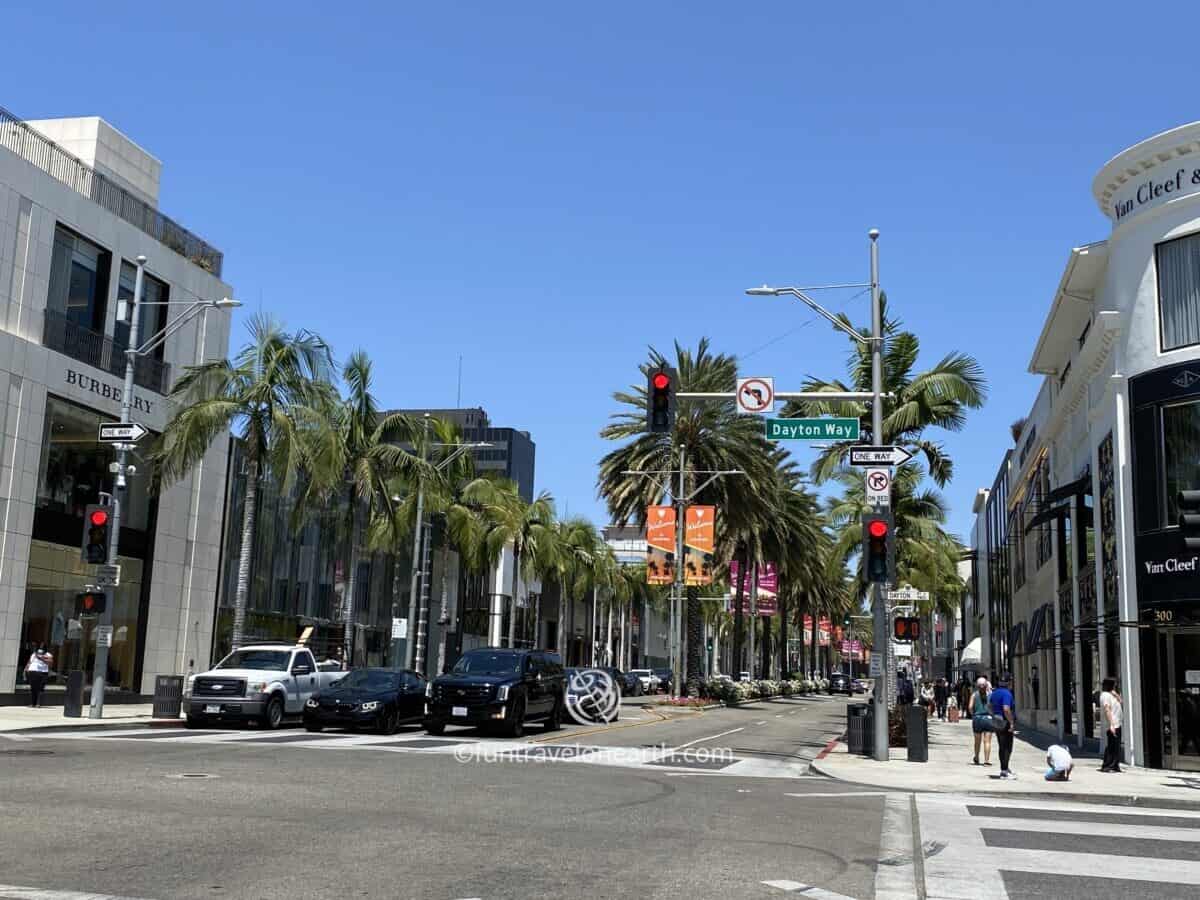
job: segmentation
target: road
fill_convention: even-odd
[[[1193,898],[1200,887],[1200,812],[1105,808],[1073,804],[870,791],[808,774],[808,762],[842,729],[845,699],[801,698],[666,717],[628,702],[616,726],[544,733],[535,727],[523,741],[494,740],[460,728],[435,741],[414,729],[389,737],[248,730],[191,732],[180,729],[139,728],[0,737],[0,821],[7,823],[0,851],[0,897],[76,900],[94,894],[142,898],[417,898],[435,900],[547,897],[764,898],[792,895],[823,900],[916,898],[918,881],[929,898]]]

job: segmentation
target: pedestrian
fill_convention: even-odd
[[[897,691],[897,701],[898,705],[907,706],[913,704],[915,698],[913,686],[906,673],[901,672],[898,678]]]
[[[1105,678],[1102,682],[1102,690],[1099,703],[1105,722],[1107,740],[1105,746],[1101,772],[1120,773],[1123,715],[1123,705],[1121,695],[1117,692],[1115,678]]]
[[[53,662],[53,656],[48,652],[43,644],[39,644],[36,650],[30,657],[26,665],[25,672],[26,680],[29,685],[31,693],[31,708],[36,708],[40,706],[41,696],[46,685]]]
[[[1006,672],[1000,676],[997,687],[989,694],[989,703],[994,720],[1000,725],[996,732],[1001,767],[1000,778],[1013,781],[1017,776],[1011,771],[1010,762],[1013,746],[1016,719],[1015,700],[1011,691],[1012,675]],[[1005,720],[1001,724],[1000,719]]]
[[[1048,747],[1047,758],[1048,769],[1045,774],[1045,781],[1068,781],[1074,767],[1072,758],[1068,749],[1061,745],[1055,744]]]
[[[988,701],[987,680],[981,676],[977,681],[975,690],[971,695],[969,703],[969,712],[971,716],[974,736],[974,752],[973,765],[980,765],[980,751],[982,746],[984,758],[983,766],[991,766],[990,758],[992,733],[990,729],[988,719],[990,715]]]
[[[927,717],[931,717],[933,712],[935,699],[933,689],[929,682],[925,682],[922,686],[920,694],[921,704],[925,711]]]
[[[934,688],[934,696],[937,715],[940,720],[945,721],[950,693],[949,686],[944,678],[940,676]]]

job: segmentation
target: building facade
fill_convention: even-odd
[[[1127,761],[1157,767],[1200,769],[1200,557],[1185,548],[1177,526],[1179,490],[1200,488],[1200,122],[1155,135],[1115,156],[1094,177],[1093,196],[1112,227],[1106,239],[1071,249],[1028,368],[1044,378],[1036,403],[1023,424],[988,497],[985,524],[989,578],[991,668],[1012,668],[1018,682],[1018,700],[1036,726],[1076,742],[1104,738],[1095,702],[1102,678],[1117,678],[1125,698],[1124,746]]]
[[[130,324],[117,318],[119,301],[132,299],[136,257],[147,257],[143,301],[185,304],[141,306],[139,344],[159,331],[190,301],[232,297],[232,288],[221,280],[221,252],[157,211],[161,163],[100,118],[23,121],[0,109],[0,699],[21,700],[27,656],[41,643],[56,655],[54,691],[67,671],[81,668],[90,683],[96,642],[95,617],[78,615],[74,601],[96,575],[81,559],[84,508],[113,490],[113,448],[97,441],[99,422],[119,419]],[[152,492],[146,437],[132,459],[139,472],[131,477],[119,538],[120,587],[107,591],[114,622],[107,685],[117,696],[151,693],[156,674],[185,672],[191,660],[207,655],[217,579],[226,447],[219,441],[190,476],[160,494]],[[133,416],[153,434],[161,431],[170,416],[164,398],[182,367],[227,355],[229,319],[223,312],[205,311],[136,363]]]

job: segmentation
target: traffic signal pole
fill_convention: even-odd
[[[872,229],[868,232],[870,239],[870,283],[872,326],[871,347],[872,369],[872,440],[875,445],[883,445],[882,382],[882,361],[883,339],[882,302],[879,282],[878,229]],[[891,689],[885,668],[874,680],[873,699],[874,727],[873,759],[885,762],[889,757],[889,730],[887,700]],[[874,620],[873,657],[891,644],[887,629],[884,588],[881,583],[870,583]],[[864,551],[868,538],[864,534]]]
[[[128,344],[125,351],[126,361],[120,420],[121,424],[130,424],[131,418],[135,363],[137,356],[139,324],[139,306],[142,297],[146,256],[137,256],[135,284],[130,314],[131,318]],[[115,588],[110,602],[105,604],[97,626],[104,638],[97,637],[89,712],[89,718],[98,719],[103,717],[104,696],[116,592]],[[117,565],[118,556],[121,512],[128,492],[127,473],[127,455],[131,445],[127,443],[117,444],[118,456],[112,510],[109,527],[108,565]]]

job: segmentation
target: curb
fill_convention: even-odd
[[[98,725],[84,725],[60,724],[37,726],[9,730],[0,732],[0,738],[7,734],[30,735],[35,735],[39,733],[48,733],[85,730],[90,731],[102,731],[140,727],[170,728],[174,727],[183,728],[186,722],[181,718],[177,720],[164,719],[132,720],[123,722],[113,721]]]
[[[1200,810],[1200,801],[1180,800],[1168,798],[1159,798],[1133,794],[1100,795],[1096,794],[1033,792],[1013,792],[984,790],[949,790],[933,787],[919,787],[886,785],[857,781],[830,773],[822,763],[824,758],[820,756],[810,762],[810,770],[822,776],[842,783],[876,790],[903,793],[962,794],[971,796],[1029,801],[1055,800],[1088,804],[1170,809],[1189,811]]]

